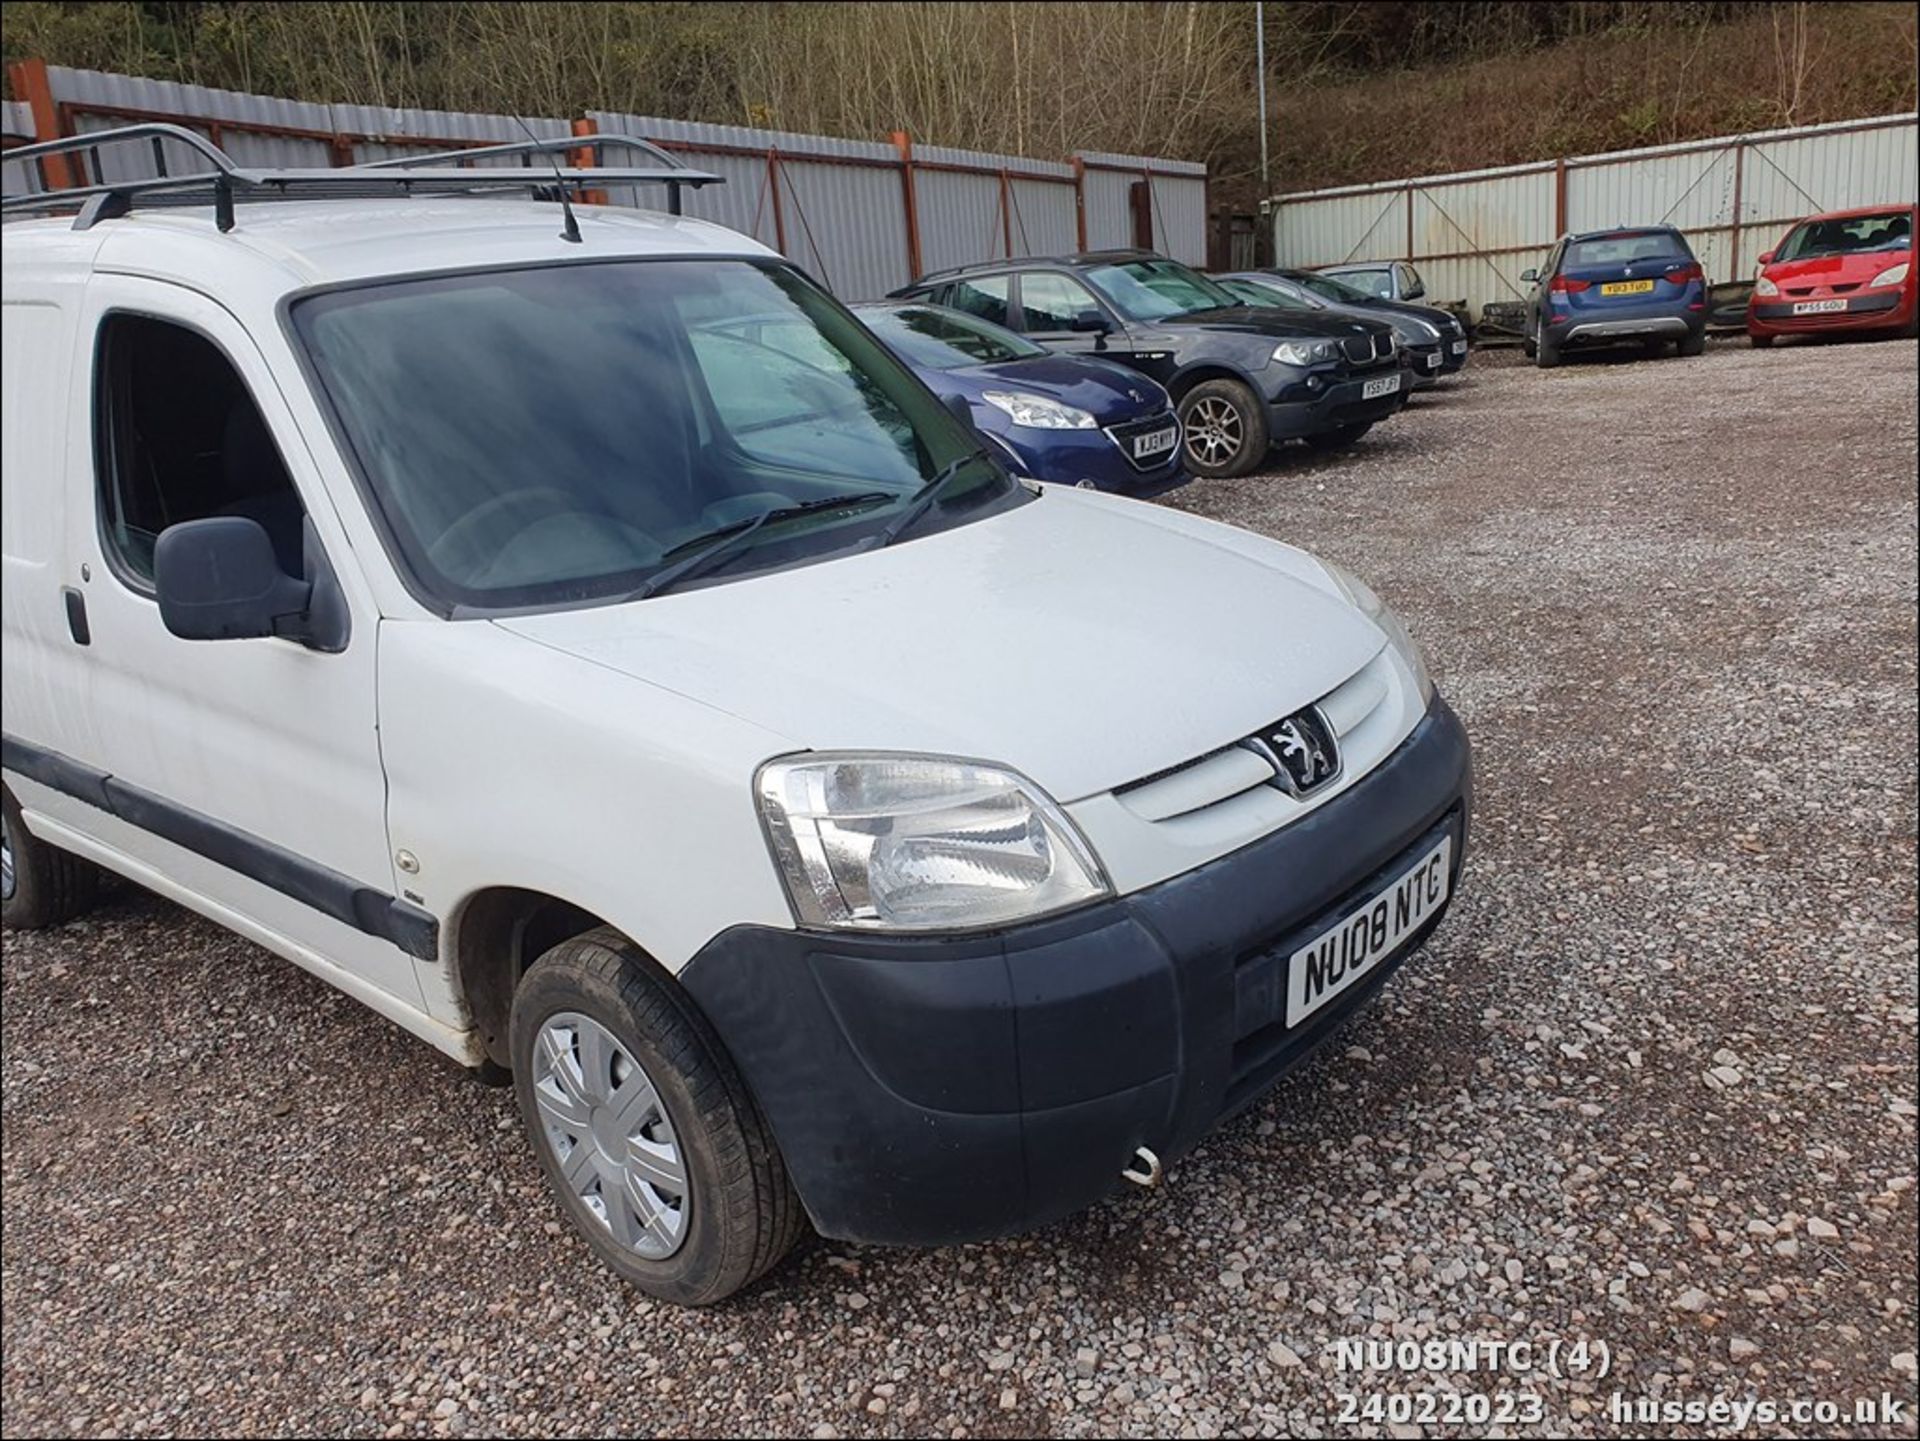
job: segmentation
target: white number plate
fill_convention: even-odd
[[[1397,392],[1400,387],[1400,375],[1393,375],[1364,381],[1361,399],[1370,399]]]
[[[1843,299],[1823,299],[1817,300],[1797,302],[1793,304],[1792,313],[1796,315],[1841,312],[1847,310],[1847,301]]]
[[[1447,898],[1450,881],[1451,836],[1446,837],[1366,904],[1293,953],[1288,966],[1286,1024],[1292,1027],[1371,971],[1437,911]]]
[[[1468,342],[1464,337],[1451,342],[1451,349],[1453,354],[1465,354],[1468,349]]]
[[[1135,437],[1133,441],[1133,454],[1136,459],[1143,459],[1172,449],[1177,442],[1178,430],[1176,426],[1170,426],[1145,435]]]

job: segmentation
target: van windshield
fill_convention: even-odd
[[[412,579],[450,611],[561,606],[635,596],[672,570],[675,584],[716,583],[758,570],[805,563],[890,538],[889,524],[937,477],[936,508],[911,520],[929,530],[1027,499],[961,424],[865,329],[790,267],[741,259],[672,259],[560,265],[377,284],[319,294],[294,305],[291,316],[372,502]],[[734,538],[692,575],[685,562],[730,535]]]

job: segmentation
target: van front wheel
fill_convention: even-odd
[[[18,804],[10,791],[0,791],[0,920],[7,929],[30,930],[58,925],[90,910],[97,900],[103,875],[95,865],[33,836],[25,827]]]
[[[766,1121],[708,1024],[628,939],[602,928],[561,943],[534,963],[515,993],[511,1024],[514,1088],[537,1154],[564,1212],[602,1262],[637,1288],[663,1300],[694,1306],[716,1303],[754,1281],[780,1260],[804,1227],[803,1214]]]

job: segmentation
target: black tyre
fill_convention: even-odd
[[[1648,358],[1659,358],[1664,355],[1667,343],[1665,340],[1655,338],[1641,341],[1642,350]]]
[[[1559,344],[1550,337],[1543,328],[1536,332],[1535,349],[1535,362],[1538,369],[1556,368],[1561,362],[1561,350]]]
[[[1761,349],[1773,347],[1776,336],[1757,334],[1750,334],[1749,339],[1751,347]]]
[[[1372,422],[1347,425],[1305,437],[1306,444],[1312,449],[1322,452],[1332,452],[1346,449],[1355,444],[1371,430]]]
[[[719,1302],[763,1275],[790,1249],[806,1222],[765,1119],[709,1025],[629,940],[608,928],[563,942],[534,963],[515,994],[510,1033],[516,1095],[537,1155],[568,1218],[603,1262],[638,1289],[664,1300],[695,1307]]]
[[[1678,342],[1678,354],[1683,357],[1696,357],[1704,354],[1706,346],[1706,336],[1704,330],[1690,332]]]
[[[0,790],[0,854],[0,919],[8,929],[27,930],[56,926],[90,910],[97,902],[103,878],[98,867],[31,835],[23,823],[19,806],[10,791]]]
[[[1264,461],[1270,446],[1266,410],[1251,388],[1232,379],[1214,379],[1197,384],[1182,397],[1177,410],[1182,423],[1188,466],[1195,475],[1206,478],[1231,478],[1247,474]]]

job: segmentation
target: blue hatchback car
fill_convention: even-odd
[[[1180,424],[1165,389],[1133,369],[1100,359],[1053,352],[989,321],[944,306],[916,302],[856,306],[853,311],[940,396],[965,398],[977,428],[1004,451],[1016,471],[1037,480],[1119,492],[1138,497],[1160,494],[1186,482]]]
[[[1555,244],[1543,268],[1523,272],[1521,279],[1534,287],[1527,300],[1526,352],[1544,369],[1558,364],[1564,351],[1581,346],[1638,342],[1652,355],[1674,341],[1680,355],[1700,355],[1706,347],[1707,291],[1703,270],[1682,233],[1669,226],[1647,226],[1564,236]]]

